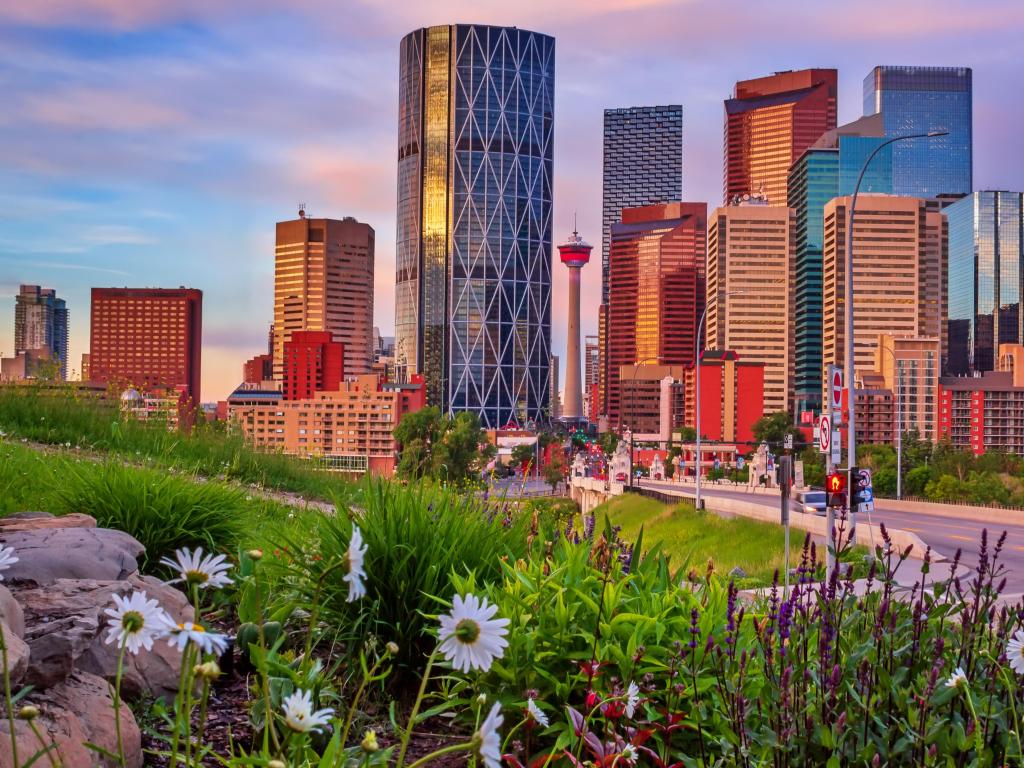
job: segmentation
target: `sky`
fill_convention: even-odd
[[[393,333],[398,45],[402,35],[422,26],[453,23],[512,24],[556,37],[554,242],[565,240],[576,212],[583,237],[600,243],[602,110],[610,107],[678,103],[684,107],[683,199],[721,203],[723,102],[736,80],[807,67],[839,68],[839,124],[861,116],[863,78],[875,64],[969,66],[974,70],[974,188],[1024,189],[1023,98],[1024,1],[1018,0],[845,0],[775,0],[766,4],[725,0],[430,0],[426,2],[360,0],[0,0],[0,356],[13,353],[13,298],[21,282],[54,287],[67,300],[71,318],[70,369],[77,371],[88,344],[89,289],[94,286],[196,287],[204,291],[202,400],[223,399],[240,380],[243,360],[265,350],[267,327],[272,318],[274,222],[294,217],[302,201],[311,216],[355,217],[376,229],[375,322],[385,336]],[[554,265],[552,351],[565,360],[567,272]],[[596,333],[600,278],[599,252],[583,273],[583,334]]]

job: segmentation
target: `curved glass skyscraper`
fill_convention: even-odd
[[[418,29],[403,38],[400,48],[397,235],[396,252],[396,365],[399,377],[424,375],[429,403],[447,412],[472,411],[490,428],[547,416],[549,409],[554,63],[554,38],[515,28],[474,25],[450,25]]]

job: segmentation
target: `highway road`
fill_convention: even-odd
[[[876,499],[875,511],[870,515],[870,521],[913,532],[936,551],[950,558],[958,548],[962,550],[962,562],[973,568],[977,563],[982,529],[987,529],[992,544],[1005,529],[1008,535],[1000,561],[1008,568],[1006,594],[1024,594],[1024,526],[1015,524],[988,523],[970,519],[911,512],[886,508],[885,499]],[[779,510],[779,496],[756,494],[737,489],[711,485],[702,485],[702,496],[715,496],[740,499]],[[653,489],[676,491],[692,498],[694,486],[644,480],[642,485]],[[999,510],[992,510],[993,517],[999,516]],[[861,515],[859,521],[865,521],[866,515]],[[945,504],[945,509],[956,509]],[[905,567],[917,564],[908,562]]]

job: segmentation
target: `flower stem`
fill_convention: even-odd
[[[378,658],[374,664],[364,676],[356,692],[354,697],[349,704],[344,723],[340,742],[341,749],[345,747],[355,711],[369,680],[373,678],[376,671],[385,657],[391,654],[385,650],[385,655]]]
[[[19,766],[17,751],[17,744],[15,718],[13,703],[6,637],[1,624],[0,626],[0,657],[2,657],[4,694],[10,732],[12,763],[15,768]]]
[[[199,717],[197,731],[197,745],[201,748],[204,742],[209,696],[211,688],[211,684],[209,680],[204,677],[203,687],[201,695]]]
[[[126,764],[124,750],[121,719],[121,688],[125,655],[127,643],[127,637],[125,637],[119,650],[115,679],[113,704],[115,713],[115,725],[117,748],[117,755],[118,765],[123,768]]]
[[[409,741],[410,741],[415,720],[424,697],[433,662],[436,657],[438,646],[435,647],[428,659],[421,682],[417,697],[410,715],[407,727],[402,737],[401,747],[396,765],[396,768],[403,768]],[[423,763],[423,758],[415,764]]]
[[[188,674],[191,651],[191,643],[182,651],[181,669],[179,679],[179,685],[175,703],[175,720],[170,759],[169,764],[172,768],[176,768],[178,761],[178,750],[182,728],[181,716],[185,708],[185,700],[186,688],[190,683]]]
[[[39,742],[42,748],[41,752],[45,752],[52,768],[60,768],[53,753],[55,752],[57,746],[53,743],[47,744],[34,720],[30,720],[29,726]],[[17,762],[13,764],[17,767]]]
[[[439,757],[461,751],[468,751],[475,746],[475,741],[470,741],[441,748],[421,758],[410,765],[409,768],[418,768]]]

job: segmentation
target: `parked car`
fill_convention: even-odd
[[[620,472],[616,474],[615,479],[616,482],[626,482],[627,478],[626,473]]]
[[[816,489],[810,489],[808,490],[795,492],[791,498],[790,503],[791,511],[824,516],[826,514],[827,500],[824,490]]]

